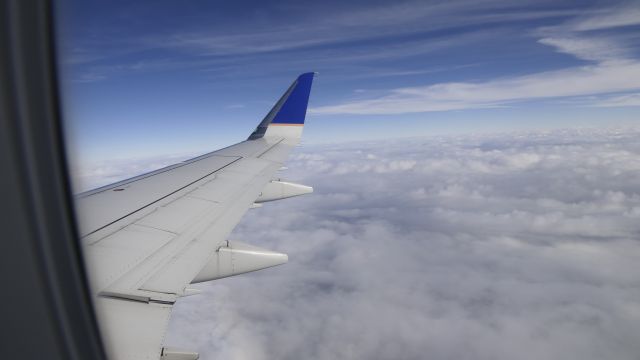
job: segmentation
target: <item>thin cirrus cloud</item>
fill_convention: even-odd
[[[640,93],[635,93],[631,94],[627,94],[618,96],[609,97],[598,101],[596,104],[597,107],[623,107],[640,106]]]
[[[534,34],[539,37],[538,43],[552,47],[558,52],[591,63],[557,70],[540,72],[521,76],[512,76],[481,82],[440,83],[427,86],[398,88],[390,90],[387,94],[376,98],[351,101],[340,104],[315,107],[310,111],[315,114],[395,114],[496,107],[510,104],[514,102],[634,91],[640,89],[640,61],[632,56],[632,45],[628,35],[602,35],[584,34],[585,30],[602,30],[637,24],[624,14],[627,9],[619,9],[614,13],[610,12],[604,15],[592,15],[580,21],[538,29]],[[597,98],[592,105],[599,106]],[[614,102],[608,102],[609,106],[614,106]]]
[[[629,6],[630,7],[617,8],[602,12],[599,16],[595,16],[577,20],[568,24],[573,29],[577,31],[583,31],[607,29],[628,26],[640,25],[640,8]]]
[[[500,1],[452,1],[435,4],[412,2],[352,9],[338,7],[324,15],[309,19],[304,16],[291,18],[283,24],[278,23],[263,27],[253,25],[240,31],[217,30],[197,31],[182,30],[175,33],[150,36],[143,39],[147,47],[173,48],[191,50],[199,54],[222,56],[245,54],[255,54],[294,50],[318,46],[347,44],[358,46],[358,42],[420,34],[436,31],[488,24],[562,17],[576,14],[579,10],[525,11]],[[487,7],[492,7],[497,13],[487,14]]]
[[[463,38],[473,41],[481,33],[489,32],[496,24],[522,22],[567,17],[585,10],[573,9],[545,10],[514,6],[502,1],[489,1],[413,2],[365,6],[346,5],[312,8],[319,13],[310,18],[307,11],[299,11],[294,6],[286,16],[272,12],[272,7],[262,8],[268,21],[258,17],[237,18],[230,24],[228,18],[217,18],[215,13],[204,23],[200,21],[189,21],[177,26],[132,31],[128,36],[100,37],[78,35],[78,40],[68,43],[73,46],[62,53],[64,62],[90,74],[79,78],[79,82],[104,80],[119,74],[144,72],[178,68],[189,69],[214,69],[232,64],[246,71],[247,67],[259,66],[262,72],[285,61],[287,68],[307,62],[311,68],[331,64],[337,67],[382,58],[404,58],[417,55],[433,48],[432,44],[458,46]],[[148,52],[160,51],[171,60],[146,58]],[[441,39],[437,33],[451,29],[451,33]],[[126,24],[119,24],[118,32],[126,31]],[[148,66],[135,66],[143,60]],[[415,41],[426,36],[429,40]]]

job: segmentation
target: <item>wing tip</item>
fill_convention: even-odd
[[[278,111],[271,122],[273,124],[296,124],[300,125],[304,124],[309,97],[312,83],[315,72],[309,72],[299,75],[294,85],[295,86]]]
[[[317,72],[306,72],[299,75],[293,83],[255,130],[248,139],[251,140],[263,137],[270,126],[295,126],[300,127],[304,125],[309,98],[313,79]],[[293,137],[299,137],[296,132]]]

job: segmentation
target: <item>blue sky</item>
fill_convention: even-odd
[[[212,150],[245,139],[295,77],[305,71],[319,71],[313,88],[304,142],[318,143],[433,134],[490,132],[561,127],[637,126],[640,108],[640,7],[637,2],[587,1],[528,1],[354,2],[256,1],[212,2],[195,0],[186,2],[170,1],[67,1],[59,3],[59,50],[65,113],[72,154],[82,162]]]

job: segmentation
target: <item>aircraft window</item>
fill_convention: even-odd
[[[640,350],[633,334],[639,333],[640,187],[638,129],[640,110],[640,5],[630,2],[478,2],[458,1],[342,2],[292,1],[262,2],[89,2],[72,0],[55,3],[59,70],[65,131],[80,236],[105,343],[112,356],[199,358],[494,358],[636,358]]]

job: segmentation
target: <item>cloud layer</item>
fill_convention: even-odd
[[[73,157],[70,163],[74,193],[79,193],[113,183],[175,164],[194,157],[201,154],[187,153],[182,154],[162,155],[148,157],[117,158],[98,161],[90,163]]]
[[[290,263],[277,268],[200,285],[205,293],[180,300],[175,309],[167,341],[170,345],[200,350],[203,359],[398,359],[635,359],[640,351],[637,335],[640,331],[640,243],[640,157],[639,130],[570,130],[549,132],[432,138],[324,146],[303,149],[293,156],[286,178],[315,186],[314,195],[270,204],[250,212],[232,237],[290,254]]]

